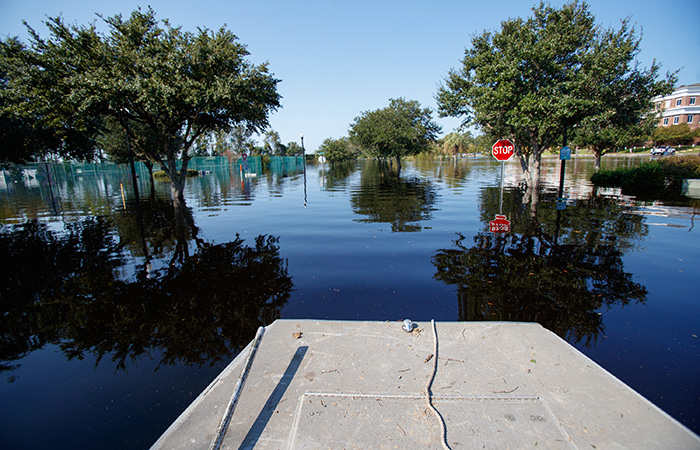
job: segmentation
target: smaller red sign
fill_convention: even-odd
[[[243,153],[245,154],[242,154],[242,158],[245,162],[247,159],[247,154]]]
[[[510,232],[511,222],[507,220],[506,215],[496,215],[495,220],[489,221],[489,231],[493,233],[505,233]]]

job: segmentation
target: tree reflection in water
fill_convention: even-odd
[[[0,231],[0,251],[4,256],[0,296],[1,314],[0,369],[12,369],[11,363],[48,344],[57,344],[69,358],[81,358],[88,353],[100,360],[108,356],[120,369],[125,369],[130,360],[144,354],[159,355],[161,363],[211,364],[241,349],[260,326],[274,321],[289,298],[293,285],[286,263],[279,255],[278,237],[260,235],[251,246],[238,236],[231,242],[213,245],[200,239],[190,211],[185,207],[174,209],[172,203],[149,199],[140,212],[115,211],[112,217],[98,216],[67,224],[63,232],[55,231],[44,223],[33,221]]]
[[[643,285],[634,282],[630,273],[625,272],[622,259],[623,251],[630,247],[632,241],[646,232],[642,217],[624,213],[616,203],[601,197],[579,201],[565,211],[557,211],[553,208],[554,202],[547,202],[548,208],[534,216],[513,210],[508,211],[509,217],[519,217],[512,234],[503,235],[481,232],[474,237],[474,245],[469,247],[464,236],[459,235],[452,248],[438,250],[432,259],[437,271],[434,278],[457,287],[460,321],[520,321],[537,322],[567,340],[588,345],[595,343],[604,330],[602,309],[646,300],[647,290]],[[481,206],[493,213],[493,192],[483,192]],[[506,204],[517,205],[517,200],[511,198]],[[588,227],[579,227],[583,221],[588,221]],[[510,196],[519,196],[519,192],[513,191]],[[537,205],[527,210],[537,211]],[[494,216],[485,212],[482,217]]]
[[[385,163],[366,165],[362,169],[361,185],[351,193],[350,203],[355,213],[367,217],[359,220],[359,222],[382,223],[390,223],[393,232],[416,232],[422,229],[419,222],[431,219],[437,197],[436,189],[429,182],[416,177],[408,179],[402,178]]]

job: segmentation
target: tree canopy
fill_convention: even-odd
[[[181,197],[191,147],[199,137],[216,130],[230,131],[235,124],[244,124],[249,130],[262,131],[268,126],[268,115],[279,107],[280,96],[276,89],[278,81],[269,73],[267,64],[254,65],[245,58],[250,54],[233,33],[224,28],[214,31],[200,28],[196,33],[183,31],[166,20],[158,22],[151,8],[144,12],[136,9],[127,20],[120,15],[103,19],[110,29],[108,34],[99,33],[94,26],[67,26],[60,17],[46,21],[51,37],[43,40],[31,27],[32,43],[12,67],[26,70],[24,74],[11,70],[5,88],[16,100],[8,107],[31,123],[44,112],[50,113],[37,126],[49,120],[57,121],[63,128],[85,130],[81,135],[93,136],[96,126],[91,122],[109,116],[144,125],[157,137],[157,145],[145,149],[146,157],[159,164],[171,179],[174,197]],[[183,163],[180,171],[176,165],[179,158]]]
[[[611,151],[628,146],[633,147],[646,141],[654,129],[655,118],[639,118],[639,121],[623,124],[624,119],[617,118],[615,112],[608,110],[596,116],[585,119],[574,131],[574,145],[590,148],[595,158],[594,166],[596,172],[600,170],[602,156]]]
[[[286,147],[282,143],[278,132],[277,132],[272,129],[268,129],[265,133],[264,140],[263,138],[262,154],[267,155],[271,155],[282,156],[286,155]]]
[[[445,153],[454,158],[456,158],[458,154],[475,151],[476,148],[475,143],[475,138],[472,136],[470,131],[463,133],[454,132],[449,134],[442,139],[442,148]]]
[[[594,81],[595,102],[593,111],[583,119],[574,129],[578,144],[590,147],[594,154],[596,172],[600,169],[601,158],[606,152],[632,143],[639,140],[639,136],[650,136],[658,119],[653,112],[652,98],[672,92],[675,76],[671,75],[664,80],[656,81],[658,68],[655,64],[650,70],[633,69],[634,59],[639,52],[640,42],[634,31],[629,25],[629,18],[622,21],[620,30],[609,29],[602,31],[596,44],[598,48],[593,54],[596,66],[604,70],[597,71]]]
[[[47,71],[36,54],[16,38],[9,38],[0,42],[0,163],[22,163],[34,157],[45,158],[52,154],[59,154],[72,158],[88,158],[93,155],[95,146],[94,136],[100,128],[101,118],[97,115],[78,115],[63,101],[65,92],[58,90],[59,83],[66,76],[58,66],[54,72]]]
[[[318,152],[323,154],[331,164],[341,163],[353,160],[356,158],[356,154],[352,151],[350,141],[345,137],[340,139],[326,138],[318,149]]]
[[[356,118],[351,125],[349,134],[352,141],[362,150],[375,157],[384,158],[396,158],[398,167],[400,167],[400,157],[417,154],[428,149],[430,143],[436,140],[441,128],[438,124],[432,121],[432,113],[430,108],[421,108],[419,101],[400,99],[390,99],[390,106],[372,111],[366,111]]]
[[[665,126],[660,126],[654,129],[652,133],[652,139],[656,145],[688,145],[692,143],[695,137],[700,136],[700,129],[691,130],[688,124],[684,124]]]
[[[466,50],[460,69],[450,71],[436,96],[440,115],[462,117],[465,125],[474,124],[488,130],[490,134],[513,140],[529,187],[536,189],[539,184],[539,165],[542,152],[559,143],[564,133],[587,118],[598,117],[597,122],[603,126],[633,122],[652,109],[649,99],[673,86],[674,76],[668,75],[665,81],[657,81],[659,68],[655,61],[649,69],[640,69],[634,61],[640,41],[626,19],[619,30],[607,30],[597,26],[587,4],[574,0],[557,9],[542,2],[528,19],[517,18],[503,21],[498,32],[486,31],[472,39],[471,47]]]

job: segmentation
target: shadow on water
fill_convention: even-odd
[[[160,354],[160,364],[212,364],[240,350],[259,326],[268,324],[277,319],[293,288],[286,261],[280,257],[278,237],[260,235],[249,245],[237,235],[230,243],[212,244],[201,239],[190,210],[183,204],[176,209],[171,202],[153,197],[125,210],[115,208],[110,215],[94,216],[66,224],[60,231],[38,220],[0,229],[0,254],[4,254],[0,296],[0,350],[1,370],[12,370],[14,361],[49,344],[57,344],[69,359],[91,354],[99,361],[107,357],[120,369],[126,369],[129,361],[143,354]]]
[[[504,201],[508,216],[514,219],[513,232],[503,235],[483,231],[475,234],[472,246],[462,234],[457,235],[452,248],[437,250],[432,259],[436,271],[434,278],[447,284],[456,286],[459,305],[459,321],[528,321],[537,322],[567,340],[589,346],[595,343],[604,331],[602,309],[646,301],[647,288],[632,280],[632,274],[625,271],[622,259],[624,253],[648,232],[643,218],[633,214],[625,214],[625,210],[614,201],[603,197],[592,197],[576,201],[563,211],[555,209],[552,199],[540,205],[522,205],[520,190],[509,190]],[[486,224],[498,211],[498,189],[485,187],[481,192],[481,218]],[[544,193],[540,198],[546,198],[552,194]]]

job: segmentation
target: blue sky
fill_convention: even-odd
[[[159,17],[193,32],[198,27],[216,29],[225,25],[247,46],[253,63],[269,62],[271,72],[282,81],[278,86],[283,107],[271,116],[270,125],[280,136],[283,143],[298,141],[303,131],[306,151],[314,151],[325,138],[346,136],[349,124],[362,112],[387,106],[390,98],[416,99],[425,107],[436,108],[434,94],[450,68],[457,67],[473,36],[485,30],[499,30],[501,21],[513,17],[528,17],[535,1],[510,0],[400,1],[372,0],[330,1],[249,0],[209,1],[153,0],[149,2],[90,0],[0,0],[0,37],[17,36],[26,41],[25,20],[42,35],[47,36],[42,24],[47,16],[61,15],[67,23],[84,25],[97,20],[96,12],[108,17],[119,13],[127,16],[138,7],[152,6]],[[599,25],[619,27],[620,19],[630,16],[638,31],[642,31],[642,50],[638,58],[641,66],[648,67],[654,59],[662,64],[662,72],[680,70],[678,85],[700,83],[700,9],[697,0],[592,0],[588,3]],[[455,118],[439,119],[445,134],[454,130],[461,122]],[[551,5],[560,6],[564,1],[552,0]]]

